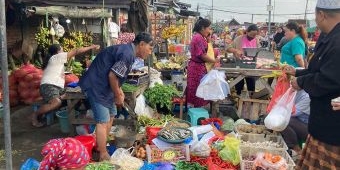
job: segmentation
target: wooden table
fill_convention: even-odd
[[[229,87],[231,88],[233,87],[242,80],[247,77],[251,77],[260,78],[259,80],[262,84],[268,91],[271,95],[272,94],[274,90],[273,89],[268,83],[265,79],[264,79],[260,77],[272,74],[273,70],[259,69],[252,69],[234,68],[218,68],[218,70],[223,71],[225,71],[227,75],[227,77],[235,77],[235,79],[229,83]],[[277,71],[279,71],[278,69]]]
[[[69,123],[70,127],[73,127],[77,125],[91,124],[95,124],[95,122],[93,119],[85,118],[76,118],[76,114],[75,107],[77,103],[84,99],[86,99],[85,95],[84,95],[79,87],[75,88],[66,88],[66,95],[65,100],[67,100],[67,109],[69,116]],[[133,111],[135,107],[136,101],[137,96],[141,94],[147,89],[148,85],[149,84],[144,84],[139,86],[138,85],[139,89],[133,92],[124,92],[125,96],[125,106],[128,108],[129,112]],[[131,120],[125,120],[115,119],[114,122],[116,124],[120,124],[135,123],[133,122],[128,122]],[[75,132],[73,128],[69,134],[73,136]]]
[[[260,77],[272,74],[273,70],[261,69],[254,69],[234,68],[226,68],[222,67],[220,68],[216,68],[221,71],[225,71],[226,74],[228,78],[230,77],[234,77],[235,79],[230,82],[229,85],[230,88],[234,87],[235,85],[245,78],[248,77],[260,78],[259,80],[261,83],[270,94],[272,94],[274,90],[273,89],[266,79]],[[217,116],[218,109],[219,105],[218,102],[212,102],[212,114],[213,116]],[[278,71],[280,70],[276,70],[274,71]]]

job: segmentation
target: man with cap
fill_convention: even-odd
[[[119,45],[110,46],[102,50],[96,57],[81,79],[79,83],[82,90],[85,94],[90,104],[96,123],[96,137],[97,147],[100,157],[100,161],[109,160],[110,157],[106,149],[107,136],[109,135],[113,121],[114,116],[117,114],[116,106],[121,107],[124,102],[124,94],[121,88],[129,73],[136,58],[146,59],[152,53],[152,44],[153,40],[150,34],[146,33],[139,33],[132,43]]]
[[[318,0],[315,13],[317,26],[322,32],[315,47],[315,53],[309,64],[308,68],[303,70],[296,70],[291,67],[286,67],[284,68],[288,74],[294,75],[298,78],[292,80],[291,85],[296,89],[304,89],[309,95],[311,99],[309,123],[308,128],[309,135],[306,141],[306,145],[302,152],[301,158],[297,169],[302,170],[313,170],[317,169],[323,170],[340,169],[340,110],[333,109],[331,100],[339,96],[340,96],[340,42],[340,0]]]

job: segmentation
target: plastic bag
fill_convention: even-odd
[[[161,127],[146,127],[146,134],[148,138],[147,141],[148,144],[153,144],[152,140],[157,137],[157,133],[163,128]]]
[[[119,148],[112,154],[110,161],[112,163],[120,166],[121,168],[121,170],[139,170],[143,165],[144,164],[143,161],[130,155],[130,152],[127,150],[129,149]]]
[[[32,158],[28,158],[30,159],[27,159],[21,167],[20,170],[38,170],[40,165],[40,164],[41,163],[36,160]]]
[[[224,140],[224,147],[219,153],[219,155],[222,160],[231,162],[234,165],[238,165],[240,162],[239,147],[240,149],[240,140],[234,137],[226,137]]]
[[[294,104],[295,98],[297,92],[291,88],[289,88],[273,108],[265,119],[264,122],[266,128],[276,131],[282,131],[286,128],[289,123]]]
[[[211,149],[208,143],[207,143],[203,141],[196,141],[191,145],[190,152],[191,154],[195,156],[204,157],[208,157],[210,155]]]
[[[226,82],[225,77],[225,72],[216,70],[212,70],[208,72],[208,74],[203,77],[198,87],[196,92],[196,96],[204,99],[205,100],[211,100],[213,101],[222,100],[226,98],[230,92],[229,84]]]
[[[142,115],[151,118],[153,117],[153,109],[149,106],[146,104],[146,100],[144,96],[144,94],[143,96],[142,94],[138,96],[136,100],[136,105],[134,110],[137,115],[140,116]]]
[[[215,59],[215,56],[213,47],[212,43],[208,43],[208,45],[207,56],[212,59]],[[205,65],[208,72],[212,69],[215,63],[206,62]]]
[[[269,113],[280,99],[284,94],[290,87],[290,82],[287,76],[287,74],[283,73],[278,79],[271,99],[269,103],[266,111]]]
[[[287,165],[288,167],[286,160],[282,157],[277,155],[273,155],[269,153],[258,153],[256,158],[254,161],[253,168],[255,169],[258,167],[265,169],[287,169]]]

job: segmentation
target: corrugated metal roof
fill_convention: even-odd
[[[131,2],[131,0],[17,0],[17,2],[21,2],[31,6],[33,5],[38,6],[48,6],[52,5],[57,6],[70,6],[89,7],[94,7],[98,8],[99,7],[103,7],[103,2],[105,8],[129,8],[129,6]]]

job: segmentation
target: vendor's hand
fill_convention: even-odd
[[[296,77],[295,79],[294,77],[291,81],[291,85],[293,89],[297,90],[301,90],[301,89],[298,84],[297,81]]]
[[[287,65],[283,67],[283,69],[286,73],[286,74],[290,75],[295,76],[296,72],[295,68],[289,65]]]
[[[340,110],[340,102],[333,102],[331,103],[333,107],[333,110],[338,111],[336,110]]]
[[[237,58],[242,58],[243,54],[244,55],[243,51],[239,50],[236,50],[234,54]]]
[[[117,107],[119,107],[123,106],[124,102],[124,95],[118,94],[120,95],[115,96],[115,103]]]
[[[96,45],[94,44],[90,46],[92,50],[93,49],[98,50],[100,49],[100,45]]]

